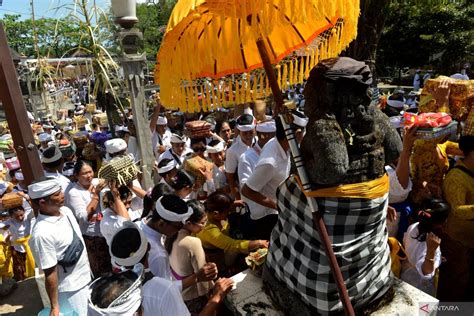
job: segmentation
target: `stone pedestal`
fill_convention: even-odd
[[[236,283],[235,288],[228,295],[225,302],[228,308],[232,311],[233,315],[255,315],[278,316],[284,316],[283,312],[279,311],[263,288],[262,278],[256,275],[253,271],[247,270],[232,277]],[[372,316],[399,315],[421,315],[420,311],[425,315],[435,315],[435,312],[429,313],[424,313],[422,307],[429,303],[430,310],[440,302],[437,299],[396,278],[393,281],[393,287],[395,294],[393,300],[371,314]],[[303,316],[305,313],[291,313],[294,315]]]

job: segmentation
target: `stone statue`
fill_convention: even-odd
[[[384,166],[395,160],[403,149],[400,137],[391,126],[388,118],[371,99],[368,92],[373,79],[368,66],[350,58],[342,57],[324,60],[312,69],[305,88],[305,113],[309,118],[306,134],[301,145],[301,155],[314,190],[309,194],[316,199],[319,210],[322,214],[353,305],[357,313],[363,313],[365,308],[385,298],[391,286],[389,252],[385,222],[388,199],[388,178],[385,174]],[[269,293],[287,314],[305,315],[342,313],[343,309],[329,267],[328,261],[312,223],[312,215],[307,202],[308,196],[304,194],[296,176],[290,176],[277,190],[279,220],[272,233],[269,252],[263,275],[265,285]]]

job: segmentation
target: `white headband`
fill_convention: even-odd
[[[308,122],[308,118],[306,117],[304,117],[304,118],[294,114],[292,114],[293,118],[293,123],[299,127],[304,128],[305,128]]]
[[[193,213],[193,209],[189,206],[187,213],[181,214],[177,214],[173,212],[171,212],[164,208],[164,207],[161,202],[162,197],[160,197],[157,201],[155,205],[155,208],[158,214],[162,218],[168,221],[173,222],[181,222],[184,224],[189,218]]]
[[[92,282],[89,287],[88,310],[88,315],[91,316],[107,315],[122,316],[133,316],[137,312],[140,307],[142,298],[142,275],[139,273],[143,273],[143,266],[139,265],[141,266],[141,272],[137,270],[139,270],[140,268],[134,269],[133,270],[137,275],[136,281],[106,308],[100,308],[96,306],[92,303],[91,298],[92,291],[97,282],[103,278],[99,278]]]
[[[250,131],[254,129],[255,129],[256,125],[254,124],[250,124],[246,125],[238,125],[236,126],[239,131],[245,132]]]
[[[167,164],[163,166],[158,168],[158,173],[161,174],[171,171],[172,169],[176,167],[176,162],[173,158],[173,160],[170,160]]]
[[[217,153],[221,152],[225,150],[225,144],[224,142],[220,142],[214,146],[207,146],[207,152],[210,153]]]

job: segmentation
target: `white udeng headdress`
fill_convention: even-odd
[[[189,218],[193,213],[193,209],[189,206],[187,213],[181,214],[174,213],[169,211],[162,205],[161,200],[164,197],[160,197],[155,204],[155,207],[156,211],[160,217],[168,221],[173,222],[181,222],[184,224]]]
[[[102,278],[99,278],[92,282],[89,287],[88,310],[88,315],[91,316],[107,315],[120,316],[133,316],[138,310],[140,308],[142,296],[142,278],[144,267],[140,264],[136,264],[133,271],[137,276],[137,278],[133,284],[111,303],[108,307],[100,308],[92,303],[91,298],[92,291],[96,285],[96,283]]]

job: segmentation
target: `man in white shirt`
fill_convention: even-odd
[[[238,172],[239,180],[241,189],[253,173],[259,159],[262,150],[267,142],[275,136],[276,130],[275,120],[269,120],[257,124],[256,128],[258,139],[256,143],[243,154],[239,157]],[[243,196],[242,199],[248,204],[252,220],[258,220],[266,215],[266,207],[255,202]]]
[[[46,177],[53,177],[57,179],[61,185],[62,193],[65,193],[67,188],[70,184],[70,180],[62,174],[63,165],[64,161],[62,154],[58,146],[54,145],[50,145],[42,154],[41,157],[41,161],[43,166],[44,172]]]
[[[240,199],[240,194],[236,176],[237,172],[239,157],[250,147],[254,144],[255,138],[255,134],[256,120],[251,114],[243,114],[238,118],[236,127],[239,132],[239,135],[231,146],[226,150],[225,170],[227,179],[232,193],[235,199]]]
[[[158,99],[157,105],[154,109],[154,111],[150,119],[150,123],[149,127],[152,134],[152,147],[156,157],[159,157],[162,153],[171,148],[171,132],[167,125],[168,125],[168,121],[166,117],[160,115],[161,104],[160,104]]]
[[[182,165],[185,159],[187,154],[193,152],[190,148],[186,146],[186,137],[176,134],[172,134],[170,140],[171,144],[171,148],[162,153],[159,157],[158,163],[163,159],[173,159],[177,162],[178,167]]]
[[[43,132],[38,135],[38,138],[40,143],[40,147],[39,149],[40,153],[44,152],[49,146],[48,144],[53,140],[51,135]]]
[[[114,139],[107,140],[104,144],[107,153],[106,158],[109,160],[118,157],[128,155],[133,161],[133,157],[130,156],[130,154],[127,154],[127,143],[121,138],[112,138]],[[146,195],[146,191],[142,189],[141,185],[138,179],[134,179],[131,185],[128,185],[128,187],[132,193],[132,202],[130,208],[134,211],[132,212],[141,213],[143,209],[143,199]]]
[[[32,231],[29,243],[37,266],[44,271],[46,289],[51,305],[51,316],[59,316],[60,306],[71,307],[79,315],[86,315],[88,294],[87,286],[91,279],[91,272],[84,242],[77,222],[71,210],[64,206],[64,195],[61,190],[61,186],[57,179],[51,178],[45,178],[28,186],[28,192],[34,208],[40,211]],[[68,247],[75,241],[82,243],[83,249],[75,264],[68,266],[60,266]]]
[[[254,221],[256,232],[256,238],[269,240],[271,232],[278,219],[278,214],[276,200],[276,191],[279,185],[289,176],[290,170],[289,144],[279,117],[276,121],[276,137],[272,138],[264,147],[261,153],[257,164],[253,173],[242,187],[242,194],[248,199],[266,208],[259,211],[260,218]],[[295,138],[301,139],[298,135],[304,133],[304,128],[307,123],[307,119],[299,116],[303,115],[299,112],[298,115],[293,114],[294,120],[293,127],[297,132]]]
[[[181,198],[173,195],[164,195],[155,203],[155,209],[152,214],[138,223],[138,227],[143,231],[150,244],[150,249],[148,257],[148,262],[149,268],[153,275],[165,279],[169,281],[173,280],[170,267],[168,253],[164,246],[164,240],[166,236],[171,236],[180,230],[193,211]],[[213,263],[207,263],[197,273],[178,281],[174,281],[180,292],[187,287],[198,282],[211,280],[217,276],[217,266]]]

